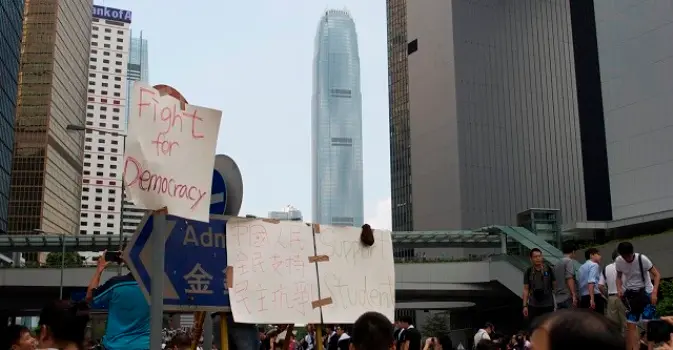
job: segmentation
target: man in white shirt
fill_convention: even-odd
[[[484,328],[478,330],[474,337],[473,348],[476,348],[477,344],[483,340],[491,340],[490,335],[494,330],[494,325],[491,323],[487,322]]]
[[[615,262],[618,256],[618,252],[615,250],[612,254],[612,263],[606,266],[603,271],[602,276],[605,280],[607,289],[608,300],[606,316],[618,325],[619,329],[623,331],[626,325],[626,309],[623,302],[619,297],[617,291],[616,279],[617,275],[616,266]],[[624,285],[623,275],[622,277],[622,285]]]
[[[633,245],[629,242],[620,242],[617,248],[619,256],[615,261],[616,273],[616,287],[618,295],[624,302],[626,308],[627,330],[626,338],[631,350],[638,350],[640,347],[637,323],[641,321],[645,322],[651,320],[655,317],[656,311],[657,296],[661,275],[648,257],[639,253],[635,253]]]

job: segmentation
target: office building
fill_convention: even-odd
[[[79,228],[84,134],[66,129],[70,125],[84,126],[87,109],[87,77],[89,69],[89,41],[91,33],[91,0],[43,1],[25,1],[15,131],[15,137],[9,206],[8,233],[13,234],[32,234],[37,232],[65,234],[76,234]],[[35,260],[38,256],[27,256],[27,260]]]
[[[393,230],[420,230],[474,228],[492,224],[516,224],[517,214],[533,208],[558,208],[565,228],[591,227],[613,230],[631,223],[673,219],[673,187],[668,185],[673,163],[666,150],[672,148],[673,130],[668,114],[673,71],[667,58],[673,56],[673,43],[668,39],[673,32],[666,24],[673,20],[669,1],[656,1],[633,4],[593,1],[498,1],[474,2],[433,0],[420,3],[391,0],[388,4],[388,29]]]
[[[127,96],[130,96],[134,81],[149,82],[148,55],[148,45],[147,40],[142,38],[142,31],[139,37],[131,37],[131,41],[129,51],[129,56],[127,72]],[[122,222],[122,232],[131,234],[135,232],[146,212],[146,210],[137,207],[124,195],[124,200],[122,208],[123,215]],[[127,107],[126,112],[124,131],[128,132],[128,116],[130,111]]]
[[[303,217],[301,211],[290,205],[288,205],[280,211],[270,211],[268,214],[268,218],[272,219],[292,221],[302,221]]]
[[[361,226],[364,220],[363,201],[362,129],[362,100],[360,82],[360,65],[357,38],[354,21],[346,10],[327,10],[320,20],[315,40],[315,51],[313,71],[312,130],[312,201],[313,219],[316,223],[355,226]]]
[[[21,36],[22,32],[24,1],[0,2],[0,21],[3,25],[0,43],[0,234],[6,233],[8,228],[8,207],[11,183],[12,157],[14,145],[14,122],[16,110],[16,104],[21,46]]]
[[[93,6],[93,15],[91,29],[88,88],[88,101],[86,115],[85,145],[81,205],[80,234],[119,234],[121,230],[123,189],[122,184],[124,137],[127,109],[127,80],[130,40],[131,11],[97,6]]]

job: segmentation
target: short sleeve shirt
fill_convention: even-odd
[[[629,263],[620,256],[615,261],[615,267],[617,271],[622,273],[623,277],[624,290],[638,290],[644,287],[647,293],[652,293],[653,289],[653,285],[648,271],[653,268],[653,264],[647,256],[635,252],[633,261]],[[641,256],[643,269],[640,270],[639,256]],[[645,281],[643,284],[643,276]]]
[[[541,270],[538,270],[533,267],[527,269],[523,277],[523,284],[529,286],[529,296],[528,305],[534,307],[545,307],[554,306],[554,299],[552,287],[553,282],[556,281],[553,271],[545,265]],[[541,290],[542,295],[537,295],[536,290]],[[535,297],[540,296],[541,298]]]

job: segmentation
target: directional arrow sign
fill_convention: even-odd
[[[230,306],[228,290],[226,286],[226,274],[227,260],[225,242],[226,218],[224,214],[237,215],[240,208],[242,196],[242,181],[239,169],[230,157],[221,155],[216,156],[212,183],[211,214],[209,223],[188,220],[170,215],[166,218],[167,229],[164,233],[165,249],[163,298],[165,311],[228,311]],[[162,234],[154,231],[152,215],[146,214],[125,252],[125,259],[149,302],[151,293],[151,249],[150,238],[152,234]]]

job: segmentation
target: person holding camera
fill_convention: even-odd
[[[105,350],[148,350],[150,341],[150,309],[143,293],[138,284],[130,273],[113,277],[100,286],[101,276],[111,259],[118,264],[122,263],[121,252],[104,252],[97,261],[97,268],[87,289],[86,299],[89,304],[95,307],[108,309],[108,316],[105,334],[101,343]]]
[[[615,265],[617,273],[616,280],[616,284],[618,296],[623,301],[626,308],[627,328],[626,339],[630,349],[636,350],[639,349],[639,334],[637,325],[640,321],[645,322],[652,320],[656,317],[656,307],[658,290],[661,277],[659,272],[650,259],[644,255],[639,253],[635,253],[633,245],[629,242],[620,242],[617,247],[617,251],[619,255],[615,261]]]
[[[540,249],[534,247],[529,254],[532,265],[524,274],[523,283],[523,315],[532,323],[534,319],[549,312],[553,312],[555,308],[554,295],[554,291],[556,288],[556,281],[554,272],[544,261],[543,255]]]

